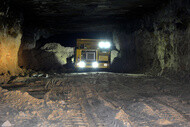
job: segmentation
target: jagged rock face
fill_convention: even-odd
[[[11,30],[9,30],[5,29],[5,30],[0,32],[0,73],[9,73],[13,75],[17,74],[21,71],[20,70],[18,66],[18,53],[21,42],[21,39],[22,35],[19,31],[15,31],[13,27]],[[14,33],[14,36],[11,36],[8,32]]]
[[[28,27],[24,29],[23,28],[23,33],[22,42],[21,46],[22,50],[28,50],[36,48],[36,41],[40,39],[40,37],[42,37],[46,38],[50,36],[47,30],[38,28],[34,28]]]
[[[189,57],[190,57],[189,51],[190,51],[189,47],[190,43],[189,39],[190,33],[189,34],[190,28],[189,20],[190,16],[188,9],[189,4],[177,1],[174,1],[160,11],[157,12],[154,16],[150,17],[151,16],[146,16],[141,20],[140,24],[140,28],[134,31],[126,30],[115,32],[115,38],[119,45],[121,52],[121,58],[125,61],[123,66],[130,66],[134,65],[133,58],[136,58],[135,64],[136,68],[142,72],[147,71],[156,74],[162,74],[166,71],[184,71],[188,72],[190,69],[190,61]],[[125,69],[128,70],[128,68]]]
[[[18,66],[18,52],[20,47],[22,34],[21,29],[22,20],[19,13],[10,9],[6,3],[7,2],[1,2],[0,9],[0,74],[7,74],[16,75],[20,73],[21,71],[21,70]]]
[[[157,16],[153,18],[153,25],[152,27],[153,31],[150,31],[145,25],[139,30],[134,33],[137,38],[136,41],[136,47],[138,47],[137,52],[139,57],[137,58],[139,65],[145,65],[147,64],[150,68],[151,66],[154,71],[157,69],[157,71],[162,75],[163,71],[169,69],[169,70],[178,71],[183,70],[181,71],[186,71],[190,69],[189,52],[188,46],[190,45],[189,40],[189,25],[190,25],[187,21],[189,20],[190,14],[185,6],[182,2],[176,3],[174,1],[164,9],[162,11],[158,12]],[[181,17],[178,16],[180,15]]]

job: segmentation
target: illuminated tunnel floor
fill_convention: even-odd
[[[49,78],[19,77],[13,80],[11,84],[5,84],[1,86],[0,91],[0,126],[7,120],[16,127],[34,126],[45,127],[43,126],[54,127],[66,126],[73,127],[100,127],[104,126],[109,127],[118,127],[155,126],[181,126],[185,127],[190,125],[190,88],[188,84],[177,83],[165,78],[159,77],[153,77],[140,74],[130,74],[108,73],[104,72],[100,73],[96,72],[90,72],[86,73],[81,73],[63,74],[51,76]]]

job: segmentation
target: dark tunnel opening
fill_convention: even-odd
[[[37,39],[36,48],[39,48],[43,46],[44,44],[53,42],[58,43],[59,43],[63,46],[68,47],[75,47],[76,45],[76,40],[79,39],[103,39],[112,40],[112,33],[110,32],[80,32],[70,33],[66,32],[68,33],[64,33],[51,36],[47,38],[45,38],[42,36],[41,36],[38,41]]]

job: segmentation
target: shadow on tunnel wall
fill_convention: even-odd
[[[136,60],[137,62],[136,46],[134,42],[134,38],[135,38],[133,34],[129,34],[125,31],[115,31],[113,34],[113,40],[115,44],[115,45],[119,45],[117,49],[117,46],[114,50],[118,52],[117,55],[118,56],[114,58],[111,65],[111,71],[121,73],[137,73],[137,70],[139,70],[139,67],[138,69]]]
[[[114,59],[110,67],[110,69],[112,72],[123,73],[133,73],[137,72],[137,68],[135,62],[134,64],[134,59],[128,59],[128,61],[125,60],[119,57],[118,57],[114,58]]]

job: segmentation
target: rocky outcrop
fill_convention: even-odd
[[[16,75],[20,73],[21,71],[21,70],[18,66],[18,53],[21,42],[22,33],[20,28],[21,22],[22,21],[19,13],[18,13],[8,6],[6,1],[4,1],[0,6],[0,73],[7,74]]]
[[[66,47],[62,46],[58,43],[48,43],[46,44],[40,49],[45,51],[47,52],[54,53],[57,59],[61,65],[67,64],[67,58],[72,57],[74,54],[74,48],[72,47]]]
[[[9,29],[11,30],[6,29],[6,30],[0,32],[0,73],[8,73],[13,75],[18,74],[20,70],[19,71],[18,62],[18,52],[21,42],[21,40],[22,34],[18,31],[13,28]],[[10,32],[15,35],[14,36],[9,33]]]
[[[111,65],[113,63],[115,58],[119,57],[119,53],[118,50],[112,50],[111,53]]]
[[[48,43],[41,48],[41,49],[23,50],[22,55],[23,60],[23,64],[21,66],[25,67],[23,68],[32,69],[38,71],[56,71],[63,72],[64,70],[63,65],[66,64],[67,64],[67,58],[71,57],[74,53],[74,48],[68,47],[64,47],[57,43]]]
[[[50,32],[49,34],[48,30],[37,28],[30,26],[25,26],[23,30],[23,34],[21,46],[21,50],[28,50],[33,49],[37,47],[37,39],[38,41],[41,37],[46,38],[50,36]]]

